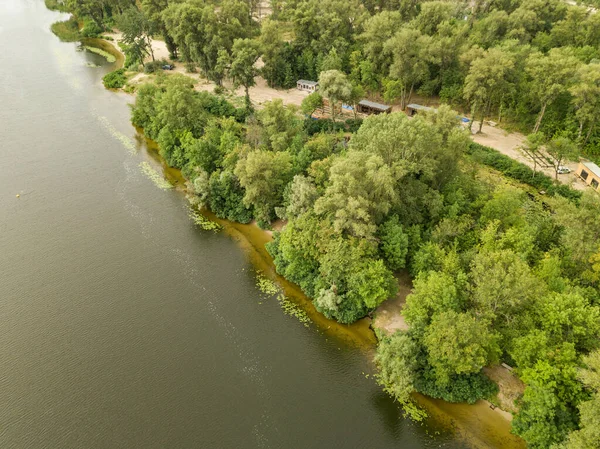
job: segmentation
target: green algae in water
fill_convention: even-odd
[[[132,155],[136,153],[137,151],[136,147],[133,141],[129,138],[115,129],[106,117],[102,116],[98,116],[98,120],[103,126],[112,136],[112,137],[121,142],[128,151]]]
[[[90,46],[85,46],[85,49],[91,52],[99,55],[105,58],[106,59],[108,63],[112,63],[116,62],[116,57],[110,53],[99,48]]]
[[[196,225],[200,226],[203,230],[216,232],[222,229],[221,225],[208,219],[199,212],[189,207],[189,217],[193,220]]]
[[[273,281],[269,279],[260,272],[257,272],[257,286],[261,292],[267,295],[276,295],[276,298],[281,308],[285,314],[294,317],[300,321],[304,326],[308,328],[310,323],[312,322],[306,312],[298,305],[288,299],[284,294],[282,289]]]
[[[148,162],[144,161],[139,164],[140,169],[146,176],[149,179],[154,183],[156,187],[160,188],[162,190],[167,190],[173,188],[172,184],[171,184],[158,173]]]

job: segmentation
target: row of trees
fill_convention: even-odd
[[[400,113],[369,117],[349,140],[340,132],[311,132],[313,120],[301,120],[296,109],[274,100],[255,113],[235,107],[212,94],[194,91],[189,79],[176,75],[161,77],[139,89],[131,120],[159,143],[161,153],[170,165],[183,169],[198,204],[211,208],[218,216],[245,223],[255,218],[263,227],[279,217],[288,223],[268,247],[279,273],[300,286],[324,315],[347,324],[365,316],[397,291],[396,271],[408,269],[415,280],[404,313],[411,330],[381,340],[377,357],[383,386],[418,417],[409,397],[412,390],[451,401],[474,401],[494,394],[495,387],[482,373],[482,367],[502,361],[512,364],[527,387],[512,429],[536,449],[564,443],[570,448],[594,448],[598,443],[593,407],[597,398],[593,367],[600,336],[600,251],[599,198],[589,191],[580,200],[546,196],[542,200],[496,180],[484,181],[464,163],[469,137],[457,124],[457,113],[444,106],[435,114],[411,119]]]
[[[600,15],[584,6],[571,6],[560,0],[528,0],[483,2],[379,0],[281,0],[271,1],[272,15],[260,23],[256,20],[260,2],[252,0],[142,0],[139,4],[130,0],[65,0],[71,11],[91,19],[99,25],[116,23],[123,30],[132,55],[131,63],[150,55],[149,35],[162,35],[173,57],[198,65],[206,77],[220,85],[226,76],[249,89],[259,71],[253,65],[261,57],[264,64],[259,72],[272,87],[292,87],[299,78],[318,80],[322,72],[337,70],[346,74],[354,94],[378,96],[389,102],[398,101],[403,109],[416,91],[422,96],[439,96],[442,100],[468,111],[480,127],[486,119],[507,120],[528,133],[541,131],[546,137],[562,136],[576,142],[592,155],[600,149],[600,132],[596,126],[600,108]]]

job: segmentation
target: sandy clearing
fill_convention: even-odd
[[[409,327],[404,318],[401,312],[406,302],[406,298],[411,291],[412,287],[412,282],[408,273],[404,272],[397,275],[399,289],[395,298],[384,301],[374,312],[372,326],[373,328],[382,332],[386,335],[391,335],[398,331],[406,331]]]

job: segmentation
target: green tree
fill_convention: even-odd
[[[496,335],[490,330],[487,323],[468,313],[458,313],[454,311],[445,311],[434,316],[430,325],[427,329],[423,341],[428,353],[428,360],[435,373],[439,385],[447,385],[452,375],[478,373],[485,366],[498,360],[499,352]]]
[[[576,72],[578,64],[577,59],[570,53],[566,50],[558,49],[553,49],[546,55],[539,53],[533,53],[526,62],[526,72],[531,77],[530,92],[540,106],[540,110],[533,131],[534,133],[539,131],[543,119],[548,105],[552,103],[561,94],[567,91],[573,78],[572,74]]]
[[[335,120],[337,107],[340,102],[348,100],[351,96],[352,92],[352,86],[345,74],[337,70],[322,71],[319,77],[319,88],[322,95],[328,99],[331,110],[331,115],[334,122]]]
[[[579,406],[580,420],[579,429],[571,433],[565,445],[566,449],[594,449],[600,446],[600,415],[597,410],[600,410],[600,349],[585,357],[583,361],[585,368],[580,371],[578,376],[585,386],[591,391],[592,395],[591,399],[583,402]]]
[[[375,362],[380,371],[377,377],[378,383],[383,386],[384,390],[397,400],[411,416],[414,419],[418,420],[423,418],[423,413],[418,410],[410,395],[415,390],[414,381],[418,374],[418,357],[419,349],[417,344],[406,334],[398,332],[389,337],[384,338],[380,340],[375,358]]]
[[[433,316],[445,311],[463,312],[467,301],[464,294],[467,286],[465,275],[461,274],[457,279],[446,273],[437,271],[430,271],[428,272],[422,272],[415,278],[412,293],[407,296],[406,305],[402,312],[407,321],[413,328],[422,333],[430,324]]]
[[[344,232],[357,237],[372,238],[376,230],[376,226],[381,222],[394,203],[396,196],[391,170],[382,160],[379,156],[356,152],[350,152],[347,157],[338,158],[333,164],[330,171],[329,184],[324,195],[315,202],[315,213],[329,216],[336,232]]]
[[[301,128],[302,124],[297,115],[297,108],[293,105],[284,105],[282,99],[277,99],[272,101],[265,103],[262,108],[257,114],[259,122],[262,128],[261,132],[263,136],[262,141],[269,148],[275,151],[283,151],[289,148],[301,133]]]
[[[234,172],[245,191],[243,202],[246,207],[253,207],[258,221],[262,225],[268,224],[275,217],[274,208],[283,204],[283,190],[285,186],[291,179],[292,171],[291,156],[286,152],[274,152],[255,150],[248,154],[246,158],[239,159]]]
[[[323,98],[319,92],[314,92],[304,98],[301,104],[301,112],[310,117],[311,117],[314,112],[318,109],[323,108]]]
[[[579,122],[578,135],[578,139],[582,138],[584,127],[588,130],[583,141],[584,146],[587,143],[597,122],[597,118],[600,114],[600,63],[591,63],[589,64],[580,66],[578,73],[578,82],[573,85],[569,90],[573,98],[573,104],[575,108],[575,116]]]
[[[496,48],[492,48],[484,52],[482,56],[472,62],[463,89],[465,99],[467,99],[472,106],[473,116],[472,124],[478,111],[480,118],[479,133],[481,130],[485,117],[489,115],[492,107],[497,105],[501,102],[505,95],[509,95],[512,88],[511,77],[511,73],[514,67],[513,57],[507,52]]]
[[[392,54],[392,63],[389,69],[389,76],[393,79],[398,80],[401,84],[400,106],[403,110],[410,101],[414,89],[417,84],[427,80],[429,73],[428,65],[423,54],[427,44],[428,38],[424,36],[417,30],[409,28],[403,28],[390,39],[386,43],[384,49]]]
[[[528,135],[524,143],[521,148],[521,152],[529,159],[533,162],[533,176],[535,176],[537,168],[537,164],[541,161],[543,162],[543,154],[541,153],[541,149],[545,139],[544,133],[539,132]]]
[[[553,159],[553,166],[555,173],[555,179],[558,179],[558,174],[564,163],[568,160],[576,160],[578,153],[577,146],[569,139],[565,137],[555,137],[550,141],[546,147],[547,153],[551,155]]]
[[[245,99],[247,108],[250,108],[251,104],[249,93],[249,88],[255,85],[255,78],[258,74],[258,69],[254,66],[260,55],[260,46],[259,42],[249,39],[239,39],[234,42],[232,52],[231,63],[229,73],[234,83],[235,88],[241,85],[245,87]]]
[[[400,223],[397,215],[394,215],[379,226],[378,233],[380,241],[379,246],[384,259],[392,270],[396,271],[406,267],[406,259],[409,247],[409,235],[404,231],[403,227]]]
[[[135,56],[135,60],[143,63],[145,56],[151,56],[153,62],[155,59],[152,44],[151,36],[158,31],[154,22],[149,19],[144,12],[135,7],[131,7],[124,12],[117,20],[117,25],[122,33],[122,39],[124,43],[128,45],[128,51]]]

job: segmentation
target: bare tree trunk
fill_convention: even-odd
[[[414,87],[414,83],[412,83],[411,86],[408,96],[407,100],[407,104],[409,104],[411,100],[413,92]]]
[[[580,121],[579,125],[578,134],[578,140],[581,139],[582,135],[583,125],[583,121]]]
[[[146,39],[150,53],[153,63],[155,60],[155,58],[152,46],[152,41],[149,35],[146,35]]]
[[[583,145],[586,145],[590,137],[594,127],[594,123],[591,124],[585,139]]]
[[[469,132],[472,133],[473,124],[475,120],[475,108],[476,107],[472,106],[471,111],[471,119],[469,123]]]
[[[539,114],[533,130],[534,133],[538,132],[543,118],[544,116],[547,105],[547,103],[546,101],[543,105],[541,110]]]

